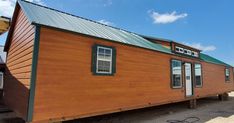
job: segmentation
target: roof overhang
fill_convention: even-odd
[[[14,28],[17,17],[18,12],[20,7],[19,6],[18,1],[17,1],[14,12],[12,18],[11,23],[9,27],[9,31],[7,36],[4,48],[4,51],[7,52],[10,44],[11,37],[13,33]]]
[[[4,17],[5,16],[0,16],[0,35],[7,31],[9,29],[10,25],[10,18]]]

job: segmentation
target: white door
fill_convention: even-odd
[[[185,63],[185,89],[186,91],[185,92],[187,97],[190,96],[194,95],[193,94],[193,90],[192,77],[192,72],[191,71],[192,67],[191,63]]]

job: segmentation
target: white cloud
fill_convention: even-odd
[[[200,43],[191,43],[193,44],[187,43],[183,43],[186,45],[199,49],[205,52],[212,51],[216,50],[216,47],[212,45],[205,46]]]
[[[106,1],[103,5],[104,7],[109,6],[113,4],[112,0],[106,0]]]
[[[12,17],[15,6],[16,0],[0,0],[0,16],[4,16],[12,18],[10,17]],[[27,1],[36,3],[41,5],[45,5],[45,3],[40,0],[27,0]]]
[[[11,17],[14,10],[15,2],[15,0],[0,0],[0,15],[2,16]]]
[[[172,23],[180,19],[187,17],[188,15],[187,13],[177,14],[177,13],[176,11],[171,12],[173,13],[161,13],[154,11],[150,10],[152,11],[148,11],[148,12],[153,20],[155,24],[163,24]]]
[[[103,19],[98,21],[97,22],[107,25],[113,26],[114,24],[114,23],[107,21]]]
[[[45,6],[46,4],[41,0],[27,0],[25,1],[33,2],[38,4],[43,5]]]

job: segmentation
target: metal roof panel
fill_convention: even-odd
[[[204,61],[216,64],[224,65],[225,66],[232,67],[232,66],[221,61],[215,58],[205,54],[201,53],[200,54],[200,58]]]
[[[18,2],[22,9],[24,11],[30,22],[47,26],[61,29],[70,31],[87,35],[104,39],[111,40],[111,41],[126,44],[132,45],[144,48],[162,52],[166,53],[173,54],[170,49],[164,47],[160,44],[154,43],[142,37],[145,37],[143,36],[117,28],[106,25],[90,20],[77,16],[57,10],[43,6],[32,3],[26,1],[18,0]],[[223,62],[205,54],[201,53],[200,58],[205,61],[207,62],[229,66],[231,66]]]
[[[32,23],[35,23],[43,25],[57,28],[71,31],[96,37],[107,39],[113,41],[136,46],[149,49],[167,53],[171,53],[171,51],[166,48],[165,48],[160,44],[153,43],[134,33],[129,32],[121,29],[116,28],[96,22],[76,16],[56,10],[46,7],[20,0],[18,1],[21,7],[26,14],[26,15]]]

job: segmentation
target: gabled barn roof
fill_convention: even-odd
[[[18,0],[18,3],[21,8],[24,12],[28,19],[30,23],[35,24],[46,26],[69,31],[72,32],[78,33],[90,36],[104,39],[115,42],[131,45],[143,48],[157,51],[170,54],[173,54],[171,50],[162,46],[161,44],[154,43],[144,38],[146,36],[142,36],[138,34],[121,29],[100,23],[87,19],[74,15],[57,10],[36,4],[29,2],[21,0]],[[207,62],[229,66],[231,66],[225,63],[210,56],[203,54],[201,54],[201,59]],[[12,29],[10,29],[4,50],[8,49]],[[165,41],[172,42],[171,40],[167,40]],[[17,10],[17,5],[16,8]]]
[[[18,1],[21,7],[25,13],[31,23],[35,23],[38,24],[52,27],[66,30],[83,34],[96,37],[105,39],[113,41],[136,46],[149,49],[167,53],[171,53],[171,51],[158,44],[153,43],[134,33],[120,29],[116,28],[106,25],[90,20],[63,12],[49,8],[35,4],[24,1]]]

